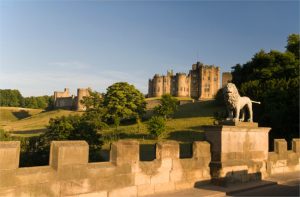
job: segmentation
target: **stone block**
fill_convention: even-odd
[[[275,139],[274,142],[274,152],[280,155],[286,154],[287,150],[287,143],[285,139]]]
[[[196,159],[203,157],[209,157],[211,156],[210,149],[210,144],[208,142],[204,141],[197,141],[193,143],[193,158]]]
[[[150,184],[150,176],[143,173],[135,173],[135,185],[141,185]]]
[[[192,181],[178,181],[180,182],[175,182],[175,190],[183,190],[193,188],[195,183]]]
[[[156,159],[160,159],[159,160],[168,158],[175,159],[179,159],[179,143],[174,141],[166,141],[164,142],[159,142],[156,147]]]
[[[129,186],[131,187],[126,187],[118,189],[115,189],[111,191],[109,191],[108,196],[109,197],[122,197],[120,196],[125,197],[137,197],[137,187],[135,186]]]
[[[137,191],[138,189],[137,193],[138,191],[138,196],[144,196],[154,194],[154,185],[147,184],[145,185],[141,185],[137,186]]]
[[[20,142],[18,141],[1,141],[0,144],[0,170],[10,170],[17,169],[19,166],[20,148]]]
[[[170,175],[169,171],[165,171],[167,172],[160,172],[152,176],[151,177],[151,184],[157,184],[169,182],[170,179],[169,175]]]
[[[298,153],[300,153],[300,139],[298,138],[294,138],[292,141],[292,148],[293,152]]]
[[[168,183],[155,184],[154,186],[154,189],[155,193],[159,193],[163,192],[174,191],[175,189],[175,184],[172,182],[170,182]]]
[[[111,148],[110,157],[112,162],[119,166],[119,165],[128,164],[137,164],[139,160],[139,142],[136,140],[119,140],[119,141],[112,143]]]
[[[94,192],[83,194],[76,195],[76,197],[107,197],[107,191],[97,191],[99,192]]]
[[[57,170],[65,166],[87,164],[88,162],[88,158],[89,148],[87,142],[83,141],[52,141],[51,145],[50,154],[50,166]]]
[[[174,170],[170,172],[170,181],[173,182],[177,182],[182,180],[184,175],[183,171],[181,170]]]

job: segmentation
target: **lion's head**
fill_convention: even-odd
[[[235,107],[240,96],[236,87],[235,84],[231,83],[228,83],[223,89],[224,101],[225,99],[226,104],[234,108]]]

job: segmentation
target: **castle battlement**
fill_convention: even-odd
[[[49,166],[27,167],[19,168],[20,148],[20,141],[4,141],[0,142],[0,196],[93,196],[109,197],[130,196],[142,196],[169,191],[179,190],[193,188],[196,183],[208,181],[212,178],[210,168],[213,168],[211,161],[211,148],[209,143],[205,141],[198,141],[193,143],[192,152],[192,158],[180,159],[180,145],[174,141],[159,142],[156,146],[156,158],[151,161],[140,161],[140,145],[138,141],[134,140],[121,140],[111,144],[110,157],[110,162],[88,162],[89,148],[88,144],[84,141],[55,141],[51,142]],[[293,139],[292,150],[287,150],[287,143],[282,138],[274,141],[274,152],[269,152],[267,160],[262,160],[264,168],[269,175],[286,172],[295,172],[300,170],[299,157],[300,159],[300,139]],[[250,162],[248,170],[249,173],[260,172],[259,168]],[[231,165],[226,167],[235,170],[234,161]],[[257,154],[255,150],[249,150],[250,155]],[[251,158],[242,158],[247,164]]]

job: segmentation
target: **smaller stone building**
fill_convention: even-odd
[[[86,96],[89,96],[89,88],[78,88],[77,91],[77,96],[71,95],[70,96],[69,88],[65,88],[63,92],[55,91],[54,94],[54,108],[59,109],[59,108],[64,109],[74,110],[79,111],[84,111],[86,110],[84,106],[85,105],[82,105],[80,101]]]

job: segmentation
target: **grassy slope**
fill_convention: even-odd
[[[167,131],[164,135],[160,140],[176,140],[180,142],[190,142],[198,140],[203,140],[203,130],[201,126],[205,125],[209,125],[213,124],[214,120],[213,116],[214,112],[222,110],[222,109],[214,104],[214,101],[205,101],[203,102],[197,102],[183,105],[179,106],[178,112],[174,115],[174,119],[168,120],[167,123]],[[146,144],[151,143],[155,143],[157,140],[152,139],[147,132],[147,128],[144,122],[139,129],[137,124],[126,126],[119,126],[117,133],[119,133],[117,137],[111,134],[115,133],[115,128],[110,128],[103,131],[105,142],[104,148],[108,148],[109,143],[117,138],[130,138],[137,139]]]
[[[167,131],[160,140],[176,140],[182,142],[190,142],[203,139],[203,131],[201,127],[203,125],[213,124],[213,113],[222,109],[214,104],[213,101],[205,101],[203,102],[199,102],[191,103],[179,106],[179,111],[175,114],[173,119],[167,121]],[[35,135],[44,131],[50,119],[59,116],[73,114],[79,114],[80,112],[69,111],[65,110],[56,110],[47,112],[35,111],[30,111],[31,115],[32,116],[18,120],[14,117],[13,110],[11,110],[0,108],[1,114],[7,114],[1,118],[1,124],[4,129],[19,135],[26,136]],[[146,123],[142,123],[139,128],[137,124],[124,126],[120,126],[117,131],[118,135],[113,135],[116,133],[115,128],[112,127],[102,131],[105,143],[104,149],[109,147],[109,143],[117,139],[130,138],[138,139],[143,143],[153,143],[157,142],[148,135],[147,130]],[[3,120],[6,124],[3,125]]]
[[[1,106],[0,111],[1,116],[0,117],[1,123],[0,127],[7,131],[15,133],[31,134],[38,133],[42,132],[46,127],[51,117],[52,118],[53,118],[65,115],[74,114],[79,114],[80,112],[71,111],[65,110],[59,110],[49,111],[45,112],[39,109],[26,109],[22,108],[22,109],[18,111],[18,108],[6,108],[2,107]],[[20,114],[30,114],[19,119],[18,116],[15,115],[19,113]]]

